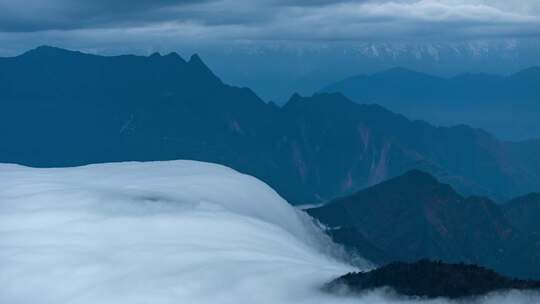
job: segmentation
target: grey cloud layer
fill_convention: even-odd
[[[426,0],[367,1],[295,0],[291,1],[277,0],[211,0],[205,1],[187,0],[85,1],[52,0],[46,2],[35,0],[24,1],[0,0],[0,32],[18,32],[58,30],[118,28],[130,29],[144,27],[170,29],[172,24],[181,30],[186,24],[199,26],[201,30],[214,31],[213,27],[235,27],[237,39],[314,39],[318,38],[355,39],[375,35],[424,35],[441,30],[446,32],[455,31],[459,36],[469,32],[473,35],[509,35],[538,34],[540,22],[540,5],[533,1],[515,1],[511,3],[499,1]],[[430,31],[425,31],[426,24],[430,25]],[[458,26],[442,30],[449,25]]]
[[[237,41],[343,41],[406,40],[465,40],[470,39],[540,37],[540,3],[535,0],[500,1],[496,0],[370,0],[349,1],[339,0],[207,0],[203,1],[189,0],[137,0],[133,1],[121,0],[114,1],[52,0],[45,2],[38,0],[19,1],[13,0],[0,0],[0,37],[3,41],[23,44],[23,40],[30,41],[75,42],[90,37],[97,40],[109,40],[121,44],[136,41],[155,44],[172,40],[188,43],[219,43]]]
[[[167,13],[168,9],[186,6],[192,4],[202,4],[207,1],[189,0],[158,0],[154,1],[146,0],[115,0],[111,1],[99,0],[94,1],[76,0],[52,0],[48,1],[34,0],[21,1],[11,0],[0,0],[0,31],[13,32],[21,32],[51,30],[64,30],[86,28],[99,28],[123,25],[139,26],[148,22],[158,22],[173,18]]]

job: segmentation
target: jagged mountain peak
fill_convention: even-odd
[[[197,55],[191,57],[188,64],[183,64],[172,54],[149,59],[145,56],[99,56],[87,54],[82,56],[43,57],[37,69],[36,58],[19,58],[15,60],[3,60],[0,77],[7,80],[0,91],[1,100],[24,100],[28,103],[5,103],[4,130],[18,128],[19,132],[6,132],[16,144],[15,138],[25,138],[37,134],[16,122],[10,114],[20,110],[36,121],[59,121],[48,129],[47,134],[55,134],[54,139],[61,143],[66,133],[65,123],[75,132],[89,132],[74,149],[55,159],[53,140],[36,146],[15,145],[6,139],[3,160],[28,164],[73,165],[83,162],[129,159],[196,157],[216,162],[225,160],[239,169],[271,180],[282,194],[296,203],[308,203],[315,199],[322,201],[345,195],[402,173],[411,168],[420,168],[432,173],[443,172],[452,178],[446,180],[462,193],[499,194],[509,197],[517,193],[525,193],[536,187],[536,167],[527,166],[535,147],[524,147],[532,152],[517,155],[512,151],[521,147],[508,147],[510,154],[500,155],[494,147],[508,145],[490,137],[482,137],[466,128],[436,128],[426,123],[413,122],[378,105],[358,105],[341,94],[327,93],[305,97],[295,94],[286,106],[279,108],[264,104],[251,90],[222,85]],[[136,124],[138,134],[130,144],[138,148],[121,144],[121,140],[113,140],[116,154],[97,151],[90,155],[105,128],[113,135],[127,123],[131,128]],[[221,141],[222,135],[217,130],[229,130],[245,143],[233,149]],[[476,169],[480,159],[486,160],[491,169],[488,175]],[[505,163],[516,163],[519,168],[511,172],[500,167]],[[261,166],[247,166],[244,159],[250,159]],[[20,151],[41,151],[31,156]],[[68,111],[73,120],[67,121],[64,111]],[[199,128],[201,132],[192,131],[193,126]],[[96,117],[101,123],[96,122],[89,117]],[[42,105],[52,106],[43,110]],[[253,136],[244,140],[243,135]],[[130,122],[133,113],[135,123]],[[521,159],[527,156],[527,164]]]
[[[166,55],[164,56],[166,57],[175,58],[179,58],[183,60],[183,58],[176,52],[171,52]]]
[[[221,81],[206,64],[197,53],[194,53],[190,58],[188,62],[187,62],[189,66],[191,66],[196,73],[200,73],[221,83]]]
[[[148,56],[149,59],[154,60],[161,60],[169,62],[174,62],[178,61],[183,63],[184,65],[186,62],[179,54],[175,52],[171,52],[165,55],[162,54],[158,52],[155,52]]]
[[[414,182],[421,183],[427,185],[437,185],[441,184],[434,176],[427,172],[420,170],[416,169],[413,169],[408,171],[402,175],[397,177],[392,180],[387,181],[390,182]]]
[[[380,183],[364,190],[362,190],[351,196],[351,198],[365,196],[367,192],[386,193],[399,193],[410,198],[417,198],[413,201],[416,203],[422,203],[429,204],[433,202],[430,198],[439,197],[439,198],[446,197],[458,198],[460,196],[450,185],[442,183],[435,177],[429,173],[416,169],[412,169],[403,174]],[[381,203],[390,203],[388,200]]]
[[[302,104],[308,101],[310,104],[321,103],[329,103],[343,102],[352,104],[354,103],[342,94],[337,92],[319,92],[321,93],[316,93],[311,96],[303,96],[298,93],[294,93],[289,99],[285,105],[285,107],[289,107],[293,105]]]
[[[197,53],[190,55],[189,63],[195,65],[201,65],[205,67],[207,67],[206,65],[201,58]]]

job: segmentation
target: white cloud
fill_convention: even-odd
[[[0,303],[55,303],[115,303],[235,303],[417,303],[413,300],[403,301],[379,291],[364,295],[361,300],[324,294],[317,289],[323,282],[352,269],[330,257],[330,253],[339,252],[303,214],[291,207],[264,183],[219,165],[185,161],[166,162],[105,164],[63,169],[32,169],[14,165],[0,165]],[[481,303],[528,303],[536,298],[528,294],[510,293],[485,298]],[[425,303],[446,303],[443,299]]]
[[[162,163],[130,163],[93,166],[69,169],[31,169],[10,165],[1,165],[0,180],[3,184],[0,197],[0,303],[239,303],[270,303],[289,296],[296,297],[328,279],[351,268],[330,259],[313,248],[323,244],[313,227],[264,183],[227,168],[203,163],[178,161]],[[298,290],[288,289],[294,283]]]

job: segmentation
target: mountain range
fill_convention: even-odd
[[[323,92],[340,92],[355,101],[362,103],[375,103],[402,114],[415,119],[422,119],[440,125],[468,124],[485,129],[502,138],[516,140],[522,140],[540,137],[540,67],[532,67],[507,76],[500,76],[485,74],[462,74],[449,78],[439,77],[402,68],[395,68],[370,75],[360,75],[348,78],[323,88]]]
[[[306,211],[323,223],[334,240],[344,245],[352,253],[357,253],[379,264],[386,264],[392,262],[413,262],[423,259],[440,260],[452,263],[472,263],[488,267],[510,276],[540,279],[540,239],[536,222],[540,214],[540,195],[532,194],[511,200],[502,205],[497,204],[488,198],[475,196],[463,196],[456,192],[450,185],[439,182],[430,174],[416,170],[412,170],[402,175],[351,195],[336,199],[323,206]]]
[[[500,201],[540,189],[540,141],[509,142],[500,140],[485,131],[462,125],[451,127],[437,127],[422,121],[413,121],[377,105],[358,104],[339,94],[315,94],[311,98],[294,94],[283,107],[262,101],[251,89],[230,86],[222,82],[196,54],[186,61],[177,54],[142,56],[132,55],[105,57],[44,46],[14,57],[0,59],[0,161],[39,167],[71,166],[113,161],[191,159],[220,163],[262,179],[293,204],[321,202],[352,193],[413,169],[420,169],[430,173],[465,194],[488,195]]]
[[[465,73],[486,73],[498,75],[507,75],[528,67],[540,65],[540,61],[537,55],[540,49],[540,40],[528,37],[523,39],[507,39],[496,41],[433,42],[425,41],[378,41],[354,41],[340,43],[319,41],[315,43],[292,43],[288,40],[286,44],[233,44],[223,49],[213,50],[197,48],[187,49],[183,46],[182,51],[187,53],[197,51],[201,53],[212,69],[221,76],[227,83],[249,87],[265,100],[272,100],[281,105],[295,92],[305,95],[310,95],[327,85],[361,73],[368,74],[377,73],[395,67],[402,67],[438,76],[449,77]]]

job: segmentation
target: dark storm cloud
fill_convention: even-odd
[[[0,49],[16,45],[25,45],[28,41],[67,45],[77,48],[78,42],[99,41],[93,48],[106,48],[112,44],[118,45],[157,44],[191,44],[202,43],[219,44],[237,41],[258,43],[275,42],[295,42],[427,40],[448,40],[457,41],[470,39],[535,37],[540,36],[540,1],[534,0],[503,1],[499,0],[266,0],[207,0],[203,1],[187,0],[93,0],[0,0],[0,39],[4,42]]]
[[[0,31],[9,32],[21,32],[51,30],[65,30],[83,28],[136,25],[166,20],[172,18],[169,9],[200,4],[210,1],[190,0],[115,0],[108,1],[104,0],[27,0],[23,1],[11,0],[0,0]]]
[[[109,0],[50,0],[46,2],[35,0],[20,1],[16,0],[0,0],[0,31],[7,32],[25,32],[49,30],[65,30],[87,28],[96,28],[145,25],[149,23],[175,21],[175,22],[194,21],[210,25],[251,23],[256,22],[261,22],[271,19],[271,15],[280,7],[294,6],[299,7],[311,7],[329,5],[348,1],[336,0],[295,0],[291,1],[283,0],[253,1],[255,2],[239,1],[237,5],[231,1],[207,0]]]
[[[314,6],[322,6],[335,4],[340,3],[352,2],[351,3],[355,2],[357,3],[370,1],[368,0],[355,0],[357,1],[349,0],[311,0],[313,1],[307,0],[275,0],[273,4],[284,6],[307,6],[305,7]]]

